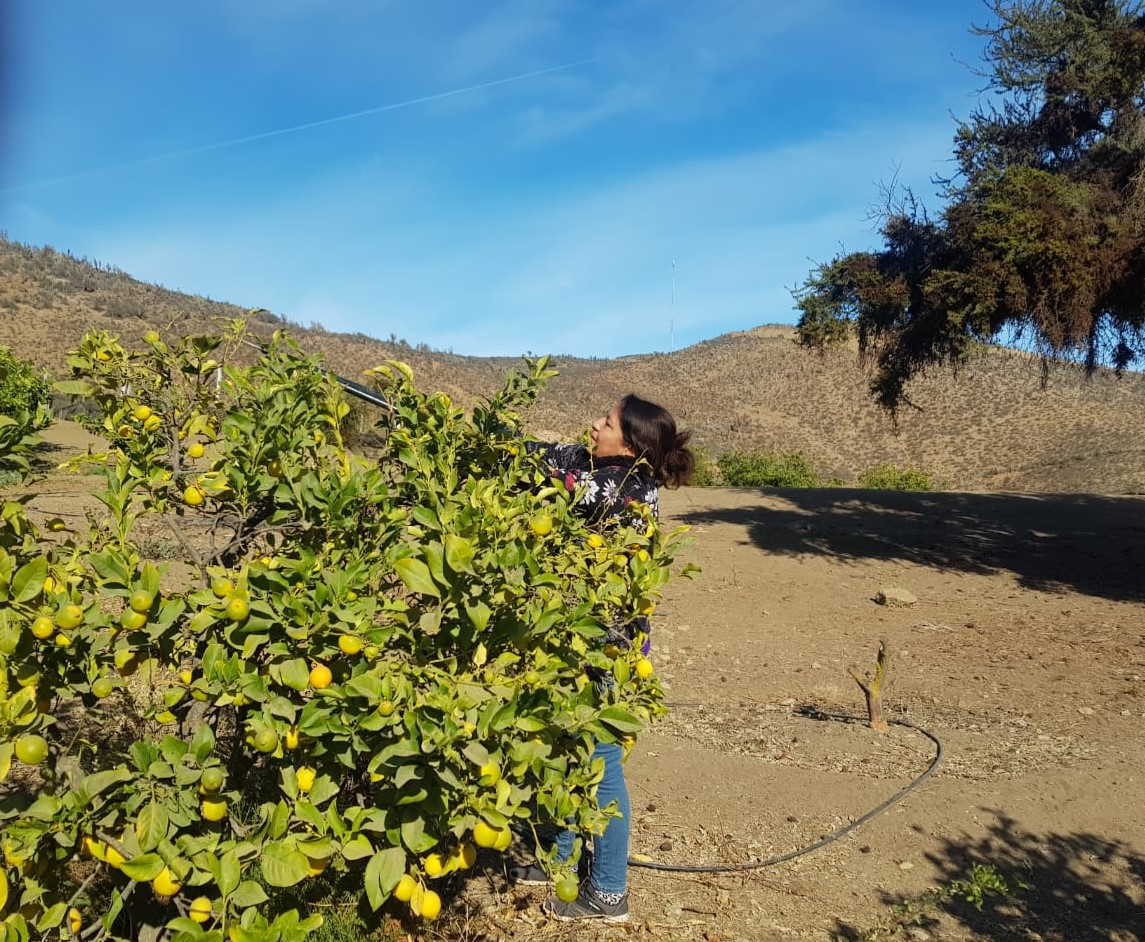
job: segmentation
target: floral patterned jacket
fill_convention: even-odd
[[[594,457],[586,446],[574,444],[556,444],[530,441],[524,444],[530,453],[539,453],[552,470],[553,476],[561,478],[570,493],[579,492],[580,496],[574,506],[578,512],[593,522],[604,522],[620,517],[631,503],[636,502],[649,505],[655,518],[659,516],[658,486],[647,472],[647,467],[638,465],[636,459],[625,456]]]
[[[629,504],[636,502],[646,504],[658,520],[659,514],[658,487],[645,468],[638,465],[635,458],[623,456],[594,458],[586,446],[580,445],[525,442],[529,453],[538,453],[551,469],[554,477],[562,478],[568,491],[581,493],[574,507],[591,522],[604,522],[621,518]],[[609,630],[605,642],[628,647],[634,637],[643,636],[641,651],[647,656],[651,651],[649,619],[642,616],[630,623],[615,626]]]

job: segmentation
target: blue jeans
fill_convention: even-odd
[[[627,868],[631,823],[630,800],[622,766],[623,751],[621,746],[597,742],[592,758],[604,758],[605,770],[597,791],[598,804],[603,808],[615,800],[621,816],[610,818],[603,834],[593,838],[591,881],[598,891],[609,893],[624,893],[627,888]],[[566,860],[571,856],[575,833],[566,829],[558,835],[556,842],[558,859]]]

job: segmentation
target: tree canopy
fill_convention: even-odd
[[[992,23],[971,29],[986,38],[983,103],[955,130],[953,153],[958,172],[939,183],[946,206],[933,219],[910,193],[889,200],[881,224],[882,249],[842,255],[816,268],[797,292],[799,342],[814,349],[840,341],[856,331],[863,358],[873,366],[872,394],[891,411],[906,403],[908,382],[931,365],[959,363],[976,343],[1012,336],[1023,338],[1044,356],[1079,359],[1090,372],[1107,363],[1119,371],[1145,357],[1145,14],[1142,3],[1111,0],[989,0]]]

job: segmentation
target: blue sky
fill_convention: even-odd
[[[325,326],[475,355],[545,353],[608,357],[678,348],[734,330],[796,319],[790,292],[817,262],[877,244],[868,213],[894,175],[935,208],[931,176],[948,172],[955,116],[966,117],[977,101],[981,44],[968,27],[988,20],[982,0],[749,0],[576,2],[572,0],[340,0],[204,0],[180,5],[132,0],[9,0],[5,7],[0,143],[0,226],[11,238],[115,265],[140,279]]]

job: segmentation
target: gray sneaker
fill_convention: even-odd
[[[549,885],[552,881],[548,873],[535,863],[522,866],[515,866],[509,869],[508,874],[509,879],[513,884],[528,886]]]
[[[625,923],[629,921],[628,896],[626,892],[617,903],[608,903],[602,899],[589,880],[581,886],[579,895],[574,901],[567,903],[553,897],[546,900],[542,907],[543,911],[561,921],[598,920],[609,923]]]

